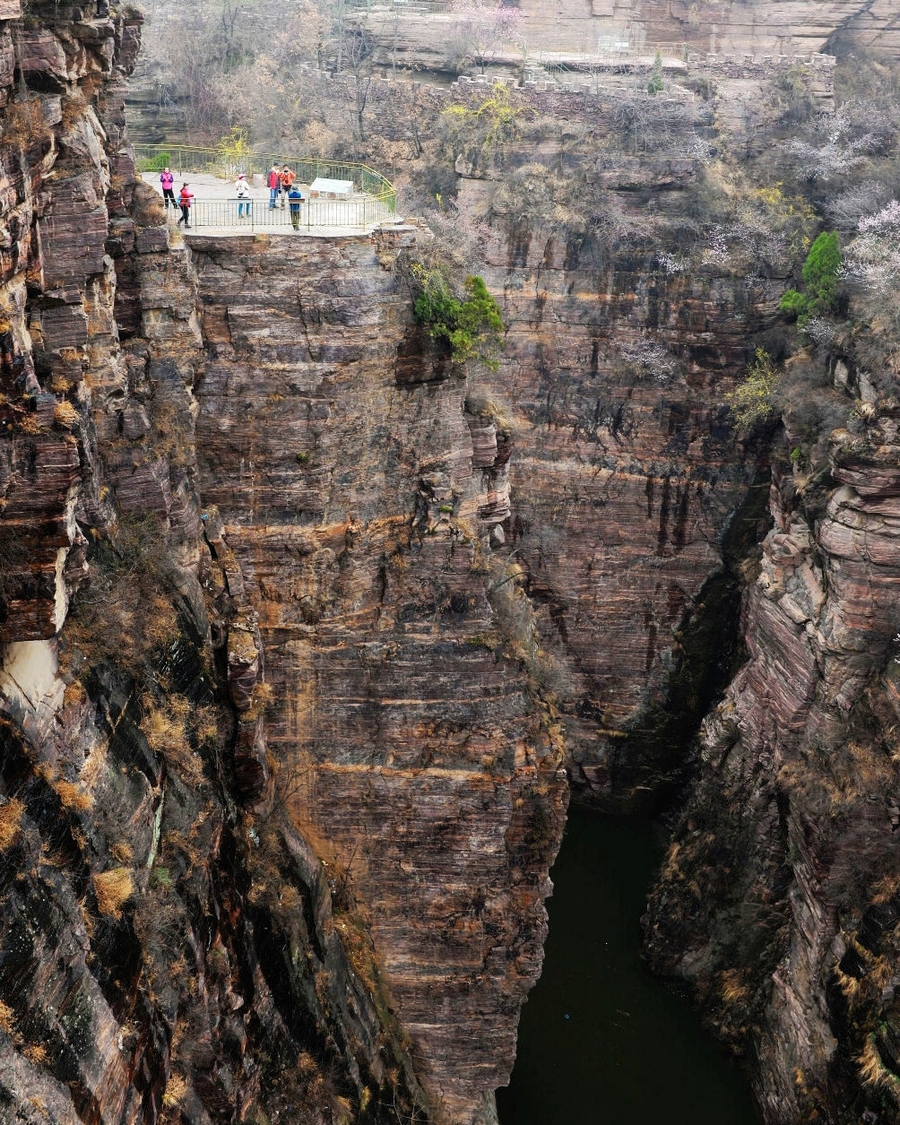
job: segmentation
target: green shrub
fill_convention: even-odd
[[[498,304],[487,290],[481,276],[468,276],[463,284],[463,296],[456,296],[446,276],[436,268],[420,278],[422,290],[415,302],[414,309],[417,319],[426,327],[433,338],[445,340],[455,361],[461,363],[473,358],[493,368],[497,366],[496,354],[502,341],[503,325]]]
[[[841,256],[837,231],[821,233],[813,243],[803,267],[802,274],[807,291],[817,307],[814,311],[821,312],[827,311],[833,307],[836,293],[838,272],[841,265]]]
[[[652,95],[662,92],[664,88],[663,78],[662,61],[661,55],[659,49],[656,52],[647,87],[647,92]]]
[[[156,171],[161,172],[167,167],[171,166],[172,158],[170,153],[166,152],[162,152],[148,158],[143,158],[138,161],[138,172],[152,172]]]
[[[811,247],[802,270],[805,293],[791,288],[783,296],[780,305],[781,311],[796,320],[801,329],[811,317],[830,313],[835,307],[838,276],[841,264],[841,256],[837,231],[820,233]]]
[[[809,315],[809,300],[806,296],[795,289],[790,289],[783,296],[780,303],[780,310],[793,319],[802,320],[805,322]]]

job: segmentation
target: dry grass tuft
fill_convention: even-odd
[[[131,871],[124,867],[118,867],[105,872],[98,873],[93,876],[93,883],[99,911],[103,914],[118,919],[121,915],[121,907],[133,894],[134,888]]]
[[[40,143],[48,142],[51,137],[51,131],[44,116],[42,99],[37,97],[22,101],[16,101],[7,107],[4,117],[2,135],[3,143],[14,144],[21,150],[26,150]]]
[[[40,1066],[46,1064],[49,1058],[48,1050],[41,1044],[30,1044],[23,1048],[23,1053],[26,1058],[35,1065]]]
[[[0,999],[0,1030],[11,1036],[14,1032],[15,1016],[12,1008]]]
[[[0,807],[0,852],[5,851],[14,844],[20,832],[21,820],[24,813],[24,804],[13,797]]]
[[[835,966],[834,973],[836,982],[847,1000],[849,1005],[853,1006],[860,991],[860,979],[845,973],[841,970],[839,966]]]
[[[151,749],[162,756],[169,767],[177,773],[185,782],[197,787],[204,781],[202,760],[189,743],[188,722],[191,716],[191,704],[186,698],[178,696],[168,696],[164,706],[157,705],[150,695],[145,695],[142,700],[144,713],[140,726]]]
[[[177,613],[169,597],[169,561],[165,526],[156,516],[142,520],[122,521],[113,541],[99,540],[91,557],[93,578],[90,586],[80,589],[74,599],[63,633],[66,648],[84,656],[82,671],[107,661],[134,673],[143,671],[147,661],[176,638],[179,631]]]
[[[751,991],[743,979],[743,973],[738,969],[729,969],[720,974],[720,992],[723,1003],[729,1006],[746,1003],[750,996]]]
[[[106,774],[108,767],[108,743],[102,741],[95,744],[91,750],[79,774],[79,781],[84,790],[88,792],[96,788]]]
[[[194,709],[193,721],[197,739],[200,744],[214,744],[218,736],[218,716],[215,708],[208,705],[200,705]]]
[[[80,421],[80,415],[73,405],[67,401],[62,401],[54,408],[54,421],[63,428],[68,429],[74,428]]]
[[[874,1034],[869,1034],[866,1039],[861,1055],[856,1060],[858,1065],[860,1078],[863,1084],[872,1088],[881,1090],[891,1095],[896,1102],[900,1103],[900,1078],[886,1067],[876,1044]]]
[[[61,125],[64,132],[68,132],[84,118],[88,107],[87,101],[81,92],[77,91],[73,94],[62,98],[61,109],[62,107]]]
[[[123,841],[111,844],[110,851],[114,858],[121,864],[130,864],[133,860],[133,851],[130,845]]]
[[[54,790],[58,796],[63,807],[74,812],[87,812],[92,806],[92,798],[78,785],[61,779],[57,779],[51,783]]]
[[[83,685],[77,680],[72,680],[65,688],[63,700],[66,707],[73,707],[79,704],[87,698],[87,693]]]
[[[181,1103],[185,1096],[187,1091],[187,1083],[185,1078],[181,1075],[173,1073],[168,1080],[163,1096],[163,1106],[167,1108],[172,1108]]]

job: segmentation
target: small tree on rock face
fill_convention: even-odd
[[[462,297],[457,295],[444,273],[439,268],[417,274],[423,288],[415,303],[414,309],[417,319],[425,326],[432,337],[446,341],[454,361],[462,364],[471,358],[492,367],[497,367],[496,355],[502,341],[503,325],[498,304],[489,293],[481,277],[471,275],[465,278]]]
[[[810,317],[826,314],[834,309],[841,260],[838,233],[833,231],[821,233],[812,245],[802,270],[805,292],[789,289],[783,296],[780,305],[781,311],[796,319],[799,327],[803,327]]]
[[[738,385],[734,391],[726,396],[726,401],[735,422],[739,429],[746,431],[752,430],[755,426],[769,419],[774,414],[774,395],[777,389],[779,379],[778,372],[767,352],[760,348],[756,352],[752,363],[743,382]]]
[[[440,127],[446,146],[474,167],[496,157],[504,145],[514,140],[517,136],[523,111],[521,106],[515,103],[507,86],[495,82],[490,94],[476,106],[470,107],[465,104],[452,104],[440,114]]]
[[[647,92],[652,95],[662,92],[664,88],[663,80],[662,61],[661,55],[659,49],[656,52],[647,87]]]

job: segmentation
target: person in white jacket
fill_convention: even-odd
[[[250,218],[252,202],[249,196],[249,186],[247,182],[245,174],[241,173],[238,177],[236,183],[236,191],[238,202],[238,218],[244,217],[244,209],[246,206],[246,216]]]

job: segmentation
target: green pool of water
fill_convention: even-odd
[[[640,960],[640,918],[660,853],[652,825],[642,820],[601,817],[573,807],[560,854],[552,873],[555,890],[549,904],[550,928],[543,974],[524,1007],[518,1038],[517,1060],[510,1087],[497,1093],[500,1125],[759,1125],[759,1118],[745,1080],[700,1027],[697,1015],[664,982],[650,974]]]

